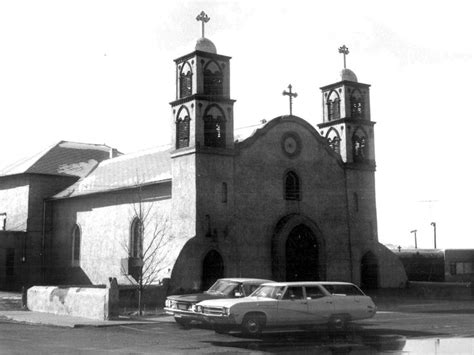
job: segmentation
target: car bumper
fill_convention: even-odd
[[[227,316],[221,315],[208,315],[202,314],[201,317],[202,321],[209,324],[214,325],[236,326],[237,324],[235,317],[232,315]]]
[[[181,318],[191,320],[202,320],[202,316],[199,314],[194,313],[196,312],[180,310],[178,309],[165,307],[164,310],[166,314],[174,316],[176,318]]]

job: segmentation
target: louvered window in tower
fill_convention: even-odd
[[[223,94],[223,75],[221,70],[217,63],[211,60],[206,66],[204,70],[204,94],[206,95],[219,96]]]
[[[360,129],[354,133],[354,134],[352,138],[353,150],[353,158],[354,162],[362,162],[368,159],[368,143],[367,138],[364,132]]]
[[[206,114],[204,116],[204,145],[208,147],[225,147],[226,141],[225,132],[226,134],[226,126],[225,117],[223,112],[217,105],[213,105],[206,110]]]
[[[180,98],[182,98],[188,96],[192,94],[192,71],[190,65],[186,62],[182,67],[180,73],[179,81],[180,93]]]
[[[338,94],[336,91],[332,91],[329,96],[328,99],[327,103],[328,115],[328,119],[329,121],[339,119],[341,115],[340,114],[340,99]]]
[[[364,104],[362,95],[359,90],[355,90],[351,96],[350,98],[351,112],[351,117],[356,118],[362,118],[364,114]]]
[[[187,147],[189,146],[190,126],[190,120],[189,113],[186,107],[184,105],[180,110],[177,117],[176,122],[176,149]]]
[[[331,128],[328,132],[326,136],[327,139],[330,146],[332,150],[339,154],[340,154],[340,142],[341,140],[339,135],[337,131],[333,128]]]

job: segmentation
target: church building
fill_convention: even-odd
[[[230,97],[231,78],[230,57],[217,53],[216,47],[208,38],[200,37],[193,51],[176,59],[176,96],[170,104],[172,118],[167,122],[162,118],[160,124],[171,124],[173,133],[170,146],[132,154],[115,153],[95,159],[94,166],[71,179],[63,179],[59,190],[42,193],[30,188],[25,193],[42,197],[36,209],[16,207],[11,194],[11,182],[5,183],[13,175],[6,170],[0,178],[0,211],[7,214],[5,233],[25,233],[24,237],[30,233],[27,223],[17,230],[8,230],[8,220],[16,214],[26,213],[29,220],[35,215],[37,237],[27,251],[36,262],[28,268],[43,271],[24,282],[58,284],[103,284],[112,276],[121,284],[129,284],[139,268],[149,275],[149,283],[158,283],[169,278],[170,291],[181,289],[205,289],[219,277],[257,277],[279,281],[314,280],[350,281],[366,288],[402,287],[406,281],[405,271],[398,258],[378,241],[375,187],[375,156],[374,123],[370,111],[370,85],[361,83],[350,69],[344,68],[337,82],[321,87],[323,116],[316,128],[304,119],[291,114],[265,120],[255,131],[237,135],[234,129],[234,99]],[[23,244],[17,249],[11,247],[10,265],[28,263]],[[101,146],[82,153],[82,162],[88,162],[109,147]],[[49,169],[34,174],[58,178],[72,170]],[[0,253],[1,273],[7,260]]]

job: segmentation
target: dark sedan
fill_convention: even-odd
[[[181,325],[185,326],[189,325],[192,320],[200,320],[199,316],[195,313],[194,308],[195,304],[205,300],[227,298],[239,298],[248,296],[263,283],[273,282],[271,280],[250,278],[223,278],[217,280],[208,290],[202,293],[179,295],[172,295],[167,297],[164,309],[166,313],[174,316],[176,322]]]

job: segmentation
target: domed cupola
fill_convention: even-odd
[[[195,48],[196,51],[201,51],[216,54],[217,52],[215,45],[214,46],[213,42],[206,38],[202,37],[197,40]]]
[[[358,82],[357,77],[353,71],[349,69],[345,68],[341,71],[340,76],[341,74],[341,81],[347,81]]]

